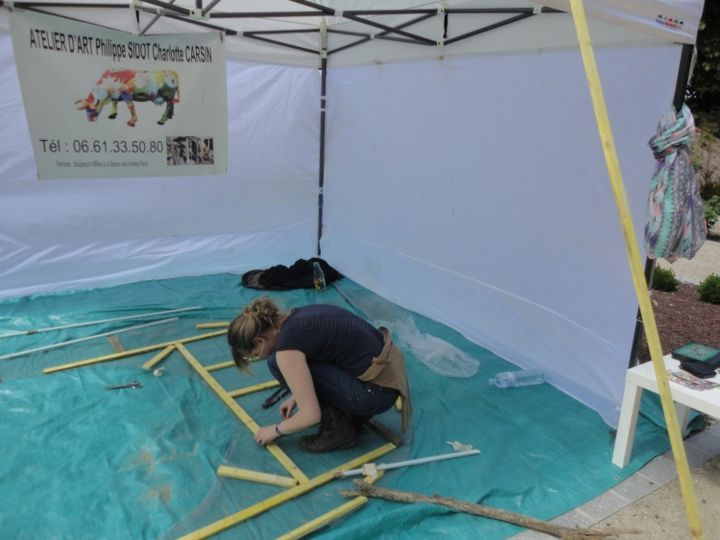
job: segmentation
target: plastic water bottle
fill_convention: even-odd
[[[494,385],[498,388],[503,389],[514,387],[525,386],[544,383],[544,376],[541,371],[534,369],[527,369],[529,370],[515,371],[511,371],[498,373],[495,377],[488,380],[489,384]]]
[[[326,288],[326,282],[324,273],[318,261],[314,261],[313,264],[313,280],[314,286],[316,290],[321,290]]]

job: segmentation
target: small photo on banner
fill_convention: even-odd
[[[167,160],[168,166],[189,165],[214,165],[214,141],[213,137],[182,136],[169,136],[166,138]]]
[[[13,46],[39,179],[167,176],[224,174],[227,170],[227,102],[225,53],[223,35],[216,32],[177,35],[137,36],[51,15],[15,9],[9,13]]]

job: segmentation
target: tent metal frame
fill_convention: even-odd
[[[558,13],[563,11],[544,8],[529,8],[437,9],[432,13],[428,10],[388,10],[340,11],[306,0],[288,0],[315,11],[224,13],[212,11],[220,0],[213,0],[203,8],[203,0],[196,0],[196,10],[189,10],[161,0],[142,0],[142,3],[156,6],[155,11],[142,5],[135,5],[136,11],[146,11],[156,16],[146,30],[162,15],[233,35],[238,32],[207,23],[204,19],[226,18],[327,16],[347,19],[383,31],[383,39],[406,40],[412,44],[442,47],[541,13]],[[628,253],[640,307],[638,312],[645,312],[649,318],[645,323],[638,315],[629,364],[634,363],[640,327],[645,326],[657,378],[674,456],[693,537],[702,537],[702,527],[699,520],[687,460],[672,403],[666,375],[662,368],[662,353],[647,290],[641,291],[640,277],[635,272],[635,258],[639,275],[642,269],[635,245],[626,238]],[[570,0],[569,5],[575,26],[601,138],[607,141],[604,152],[621,222],[627,235],[633,229],[628,217],[623,185],[593,53],[582,0]],[[322,33],[325,44],[317,51],[264,37],[262,31],[242,33],[249,38],[318,55],[322,74],[320,130],[320,154],[317,255],[321,255],[324,167],[325,112],[327,63],[329,54],[326,43],[327,32]],[[364,17],[400,14],[417,15],[429,18],[435,15],[443,16],[444,37],[441,43],[405,30],[408,25],[389,26]],[[514,14],[512,17],[447,40],[448,17],[449,13],[478,14]],[[127,8],[126,4],[88,4],[36,2],[7,3],[0,0],[0,6],[11,8],[16,7],[37,11],[68,19],[77,20],[71,17],[43,11],[38,8]],[[673,104],[677,110],[682,104],[690,70],[693,45],[684,45]],[[229,520],[235,523],[266,510],[269,501],[258,504],[255,513],[243,511],[197,533],[224,530]],[[643,284],[647,287],[651,282],[655,262],[646,259]],[[319,477],[289,490],[304,488],[311,489],[329,480]],[[175,348],[192,363],[183,343],[174,342]],[[354,44],[359,44],[375,37],[373,33]],[[67,365],[55,369],[70,369]],[[332,51],[337,54],[343,48]],[[206,370],[206,375],[215,381]],[[165,343],[161,348],[171,344]]]
[[[293,3],[314,9],[314,11],[219,12],[212,10],[221,0],[213,0],[203,8],[203,0],[196,0],[196,7],[204,19],[273,18],[334,17],[347,19],[382,31],[382,33],[356,33],[367,38],[354,44],[360,44],[372,39],[384,39],[429,46],[447,45],[530,17],[540,13],[563,13],[559,10],[543,7],[538,10],[532,8],[520,7],[461,9],[420,9],[350,10],[340,12],[306,0],[287,0]],[[442,44],[424,36],[402,30],[410,25],[438,15],[445,17],[445,28],[450,14],[470,15],[493,15],[502,14],[515,15],[505,20],[481,27],[471,32],[445,40]],[[191,9],[175,5],[173,0],[168,2],[161,0],[142,0],[142,3],[132,6],[138,11],[156,16],[138,35],[144,35],[150,27],[159,17],[163,16],[195,25],[223,32],[227,35],[239,35],[237,31],[212,24],[196,16]],[[31,10],[36,10],[49,15],[62,16],[52,12],[44,11],[43,8],[127,8],[129,4],[119,3],[88,3],[64,2],[58,3],[38,1],[21,1],[12,3],[13,7]],[[291,44],[259,37],[268,34],[290,34],[312,32],[318,32],[318,28],[309,29],[270,31],[250,31],[242,33],[242,37],[248,37],[262,40],[272,44],[316,55],[322,55],[322,51],[308,49]],[[390,26],[364,17],[388,15],[421,15],[418,19]],[[331,54],[345,50],[348,46],[343,46],[326,53]],[[397,34],[405,38],[392,37],[387,34]],[[5,0],[0,0],[0,6],[6,5]],[[348,32],[329,30],[339,34]]]
[[[563,13],[559,10],[545,7],[538,10],[522,7],[447,9],[405,9],[351,10],[342,12],[305,0],[287,0],[293,3],[313,9],[305,11],[218,12],[213,10],[221,0],[213,0],[204,7],[203,0],[196,0],[195,5],[207,19],[244,18],[295,18],[329,16],[343,18],[383,30],[378,34],[343,30],[327,29],[328,33],[361,37],[357,41],[332,49],[322,48],[318,51],[265,37],[271,35],[310,33],[320,33],[318,28],[243,32],[242,36],[274,45],[320,56],[321,88],[320,147],[318,189],[318,224],[316,254],[321,255],[320,241],[322,237],[324,172],[327,58],[349,48],[354,47],[375,39],[382,39],[417,44],[438,46],[436,42],[422,36],[408,32],[403,29],[438,15],[443,15],[446,34],[449,14],[468,14],[489,15],[506,14],[514,16],[448,39],[445,34],[442,45],[448,45],[526,19],[538,13]],[[162,16],[222,32],[228,35],[238,35],[237,31],[194,18],[191,10],[174,4],[175,0],[142,0],[143,4],[155,5],[157,10],[140,4],[134,7],[138,10],[155,16],[140,32],[142,36]],[[65,2],[58,3],[46,2],[21,1],[11,4],[16,7],[82,22],[78,19],[45,11],[41,8],[128,8],[127,3],[87,3]],[[676,110],[680,109],[683,103],[692,65],[693,45],[684,45],[678,75],[673,105]],[[388,26],[362,17],[387,15],[419,15],[418,17],[394,26]],[[638,309],[636,323],[628,366],[632,367],[638,362],[636,357],[642,330],[642,318]],[[647,284],[651,286],[655,262],[646,258],[645,273]],[[406,38],[399,38],[388,34],[397,34]],[[4,0],[0,0],[0,6],[6,5]]]

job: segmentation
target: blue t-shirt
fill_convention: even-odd
[[[316,304],[294,309],[281,327],[277,337],[275,351],[290,350],[297,350],[304,353],[309,363],[330,363],[346,369],[354,375],[359,376],[370,366],[372,359],[383,350],[383,337],[380,331],[363,319],[344,309],[333,305]]]

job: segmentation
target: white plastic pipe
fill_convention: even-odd
[[[178,316],[173,318],[165,319],[142,324],[103,333],[49,345],[21,351],[0,356],[0,360],[5,360],[21,356],[32,353],[56,348],[71,344],[82,342],[105,336],[121,333],[179,320]]]
[[[195,307],[181,308],[136,315],[131,315],[113,318],[75,323],[32,330],[16,331],[0,335],[0,338],[28,335],[52,331],[112,322],[145,318],[158,315],[164,315],[194,310],[204,309],[202,306],[193,306]]]
[[[386,464],[381,463],[375,467],[379,471],[393,469],[401,467],[410,466],[431,462],[463,457],[480,453],[480,450],[475,449],[471,450],[456,452],[403,461]],[[361,468],[341,472],[343,477],[350,476],[360,475],[364,474],[364,470]]]

